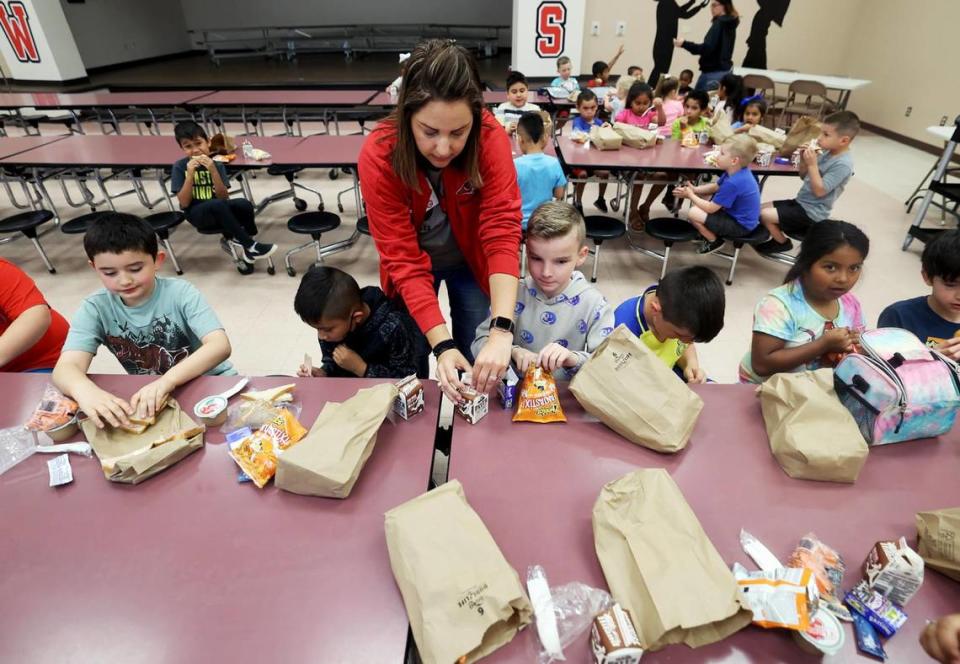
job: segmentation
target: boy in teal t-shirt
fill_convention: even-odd
[[[193,285],[183,280],[156,277],[156,270],[165,257],[158,249],[156,236],[148,224],[138,217],[119,213],[102,218],[90,226],[84,238],[84,249],[105,288],[85,299],[75,316],[52,377],[56,387],[77,401],[81,409],[100,428],[106,422],[114,426],[128,424],[130,415],[141,419],[152,417],[176,388],[203,374],[223,375],[237,373],[228,361],[232,349],[223,327],[203,297]],[[128,373],[160,376],[136,392],[128,402],[98,387],[86,374],[90,364],[100,346],[107,346]]]

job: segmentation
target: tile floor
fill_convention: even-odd
[[[186,275],[208,298],[227,330],[233,346],[233,360],[242,374],[279,374],[295,372],[305,353],[319,354],[314,332],[299,320],[291,304],[300,278],[289,278],[282,269],[282,252],[277,255],[278,274],[269,277],[261,266],[250,276],[240,276],[212,237],[199,235],[185,223],[171,237]],[[919,273],[919,242],[903,253],[899,248],[910,220],[903,203],[935,159],[931,156],[874,135],[863,134],[853,143],[857,172],[835,209],[835,217],[859,224],[872,240],[872,251],[856,291],[871,322],[887,303],[924,292]],[[742,254],[735,283],[727,288],[726,327],[713,342],[699,346],[701,361],[711,377],[723,383],[735,381],[738,362],[749,344],[753,307],[762,295],[781,282],[787,266],[763,259],[747,247]],[[84,297],[101,286],[75,239],[54,231],[42,240],[59,273],[48,275],[30,243],[22,240],[0,246],[0,255],[21,265],[37,282],[53,307],[69,318]],[[633,295],[657,279],[661,264],[631,249],[627,238],[603,246],[598,286],[613,305]],[[370,238],[362,236],[355,246],[327,258],[327,263],[352,273],[363,286],[378,283],[378,257]],[[287,231],[285,221],[296,212],[290,199],[269,205],[258,218],[263,241],[278,243],[283,252],[304,241]],[[327,170],[304,173],[302,182],[321,190],[328,210],[336,211],[336,193],[352,184],[348,174],[331,181]],[[675,268],[700,262],[716,270],[718,276],[725,277],[729,264],[715,257],[698,257],[691,247],[680,246],[671,255],[671,266]],[[764,200],[792,197],[800,184],[797,179],[771,178],[764,192]],[[341,229],[323,239],[330,242],[350,236],[357,215],[352,195],[345,195]],[[251,183],[257,199],[282,188],[286,182],[263,173]],[[93,371],[110,373],[122,370],[113,357],[101,351],[92,364]],[[131,196],[118,201],[118,209],[143,214],[143,210]],[[311,257],[306,251],[294,259],[300,274],[309,266]],[[64,219],[83,213],[63,206]],[[159,273],[164,276],[175,276],[168,262]],[[312,210],[319,201],[307,197]],[[59,204],[59,188],[51,188]],[[583,200],[594,199],[589,189]],[[590,258],[583,271],[592,269]],[[638,241],[652,244],[648,237]]]

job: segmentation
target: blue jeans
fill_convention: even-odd
[[[733,70],[725,70],[727,71],[701,72],[695,86],[695,90],[708,91],[719,88],[720,81]]]
[[[458,267],[433,271],[435,292],[439,290],[441,282],[446,283],[450,304],[452,323],[452,335],[457,348],[472,365],[474,360],[470,347],[475,337],[477,327],[490,315],[490,299],[480,288],[471,270],[467,265]]]

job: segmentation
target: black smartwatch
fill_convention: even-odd
[[[457,348],[455,341],[451,339],[447,339],[440,342],[432,348],[432,353],[438,360],[442,354],[448,350],[452,350]]]
[[[499,316],[491,318],[490,328],[491,330],[496,329],[510,333],[512,335],[515,330],[515,322],[510,318]]]

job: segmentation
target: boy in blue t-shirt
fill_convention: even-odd
[[[543,152],[546,141],[545,129],[542,116],[536,111],[523,114],[518,121],[517,134],[522,155],[514,160],[522,202],[522,226],[525,231],[529,217],[538,206],[551,199],[563,200],[566,180],[558,159]]]
[[[579,93],[576,103],[578,115],[572,122],[572,130],[589,134],[590,130],[594,126],[600,127],[606,124],[598,117],[599,101],[593,90],[585,89]],[[609,178],[610,171],[589,171],[585,169],[573,169],[573,175],[577,178],[597,177],[603,179]],[[606,182],[598,182],[598,198],[593,205],[602,212],[608,212],[605,200]],[[586,183],[580,181],[574,185],[574,205],[583,214],[582,195]]]
[[[156,277],[156,271],[166,255],[158,249],[156,234],[146,222],[134,215],[114,213],[92,223],[84,237],[84,249],[104,288],[86,298],[71,321],[70,329],[52,377],[55,386],[79,403],[81,410],[98,426],[127,426],[134,415],[141,420],[153,417],[176,388],[203,374],[225,375],[237,373],[227,360],[231,353],[231,345],[222,325],[200,292],[186,280]],[[158,377],[138,390],[128,402],[97,386],[86,373],[100,346],[106,346],[129,374],[153,375]]]
[[[739,238],[748,236],[759,225],[760,199],[759,185],[747,167],[753,160],[757,151],[756,140],[741,133],[729,139],[720,146],[720,153],[717,159],[717,166],[725,172],[717,182],[694,187],[689,183],[674,189],[674,197],[690,199],[692,205],[688,219],[704,239],[697,253],[706,254],[715,252],[723,246],[725,238]],[[711,201],[700,197],[704,194],[714,194]]]
[[[929,347],[935,348],[954,360],[960,360],[960,229],[940,232],[936,238],[926,245],[922,254],[922,276],[926,284],[932,288],[931,294],[897,302],[885,308],[878,319],[878,327],[896,327],[908,330],[914,334]]]

